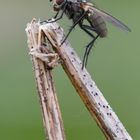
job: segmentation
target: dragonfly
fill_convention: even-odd
[[[106,22],[108,22],[117,27],[123,30],[130,32],[131,30],[129,27],[119,20],[108,13],[95,7],[94,4],[91,3],[86,1],[87,0],[50,0],[53,4],[53,8],[55,12],[56,10],[56,14],[53,18],[53,20],[49,20],[48,22],[55,22],[63,18],[64,13],[68,18],[69,19],[73,21],[73,23],[65,37],[61,43],[61,45],[63,44],[70,34],[76,25],[80,25],[79,26],[85,33],[89,35],[92,39],[86,46],[86,49],[83,58],[82,69],[87,66],[88,57],[91,50],[94,45],[95,41],[100,37],[100,38],[104,38],[107,36],[107,32],[108,30],[106,24]],[[60,12],[61,10],[61,14],[59,14]],[[87,21],[86,23],[83,21]]]

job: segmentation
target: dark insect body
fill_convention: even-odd
[[[105,21],[107,21],[120,28],[127,31],[130,31],[130,29],[123,23],[114,17],[103,11],[98,9],[91,3],[89,3],[83,0],[84,1],[78,0],[50,0],[54,3],[53,4],[54,11],[57,11],[56,15],[54,16],[54,20],[47,22],[55,22],[63,17],[64,13],[69,19],[72,19],[73,23],[73,24],[61,44],[63,44],[75,26],[78,24],[80,28],[88,34],[92,39],[86,47],[85,53],[84,53],[82,69],[87,65],[87,62],[89,54],[94,44],[95,40],[99,37],[103,38],[107,36],[107,29]],[[84,24],[84,20],[85,20],[89,23],[88,24]],[[62,11],[61,15],[58,17],[60,11]],[[96,35],[94,34],[95,32],[96,34]]]

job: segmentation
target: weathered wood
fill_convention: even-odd
[[[63,123],[61,116],[61,112],[60,111],[56,93],[54,85],[52,78],[52,70],[50,69],[48,69],[48,64],[46,63],[34,56],[31,56],[31,58],[33,63],[33,67],[35,75],[40,102],[41,107],[42,111],[43,122],[46,135],[46,140],[48,139],[51,140],[65,140],[65,137]],[[44,39],[41,32],[39,30],[39,24],[35,22],[35,18],[31,23],[27,25],[26,31],[28,39],[28,43],[29,51],[30,52],[34,49],[38,51],[38,53],[46,54],[47,52],[49,56],[49,51],[45,49],[46,47],[46,45],[43,46],[44,40]],[[44,48],[44,49],[41,50],[40,47]],[[49,63],[49,59],[47,57],[46,59],[47,61],[47,58]]]
[[[132,140],[131,136],[129,134],[109,104],[106,100],[101,92],[93,80],[92,80],[90,75],[84,67],[83,71],[82,68],[81,70],[82,64],[80,60],[75,52],[70,46],[70,44],[66,41],[62,46],[61,43],[64,37],[64,34],[62,28],[56,23],[47,23],[49,24],[40,25],[39,28],[42,32],[43,31],[47,38],[50,42],[52,46],[52,47],[58,54],[62,62],[62,66],[65,71],[67,74],[73,85],[77,91],[79,95],[83,101],[85,105],[95,120],[104,134],[107,140]]]

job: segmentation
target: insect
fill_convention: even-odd
[[[57,11],[56,15],[54,16],[54,20],[48,22],[55,22],[63,17],[64,13],[69,19],[72,19],[73,23],[73,24],[69,30],[61,44],[63,44],[68,37],[69,35],[76,25],[79,25],[80,28],[89,35],[92,39],[86,46],[86,48],[83,59],[82,68],[86,67],[88,59],[89,54],[93,46],[95,41],[98,37],[103,38],[107,36],[107,29],[105,20],[106,21],[107,21],[118,27],[123,30],[130,31],[131,31],[129,27],[128,27],[123,23],[114,17],[107,13],[103,11],[96,8],[93,4],[88,2],[84,0],[49,0],[53,2],[53,5],[54,11]],[[58,16],[60,12],[61,10],[62,12],[58,18]],[[84,23],[84,21],[85,20],[88,22]]]

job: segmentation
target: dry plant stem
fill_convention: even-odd
[[[132,140],[131,136],[129,134],[117,116],[108,103],[99,89],[96,85],[94,81],[92,80],[90,75],[84,67],[84,70],[81,69],[82,65],[81,61],[80,60],[75,52],[70,46],[70,45],[67,41],[62,45],[60,46],[61,43],[64,37],[64,34],[62,28],[56,23],[49,23],[44,25],[40,25],[39,28],[41,31],[45,33],[46,37],[50,42],[51,43],[54,50],[58,53],[60,58],[62,62],[62,66],[65,71],[70,79],[73,85],[77,91],[84,103],[87,108],[95,120],[107,139],[110,140]]]
[[[52,71],[45,68],[48,67],[45,65],[48,65],[39,59],[33,56],[31,56],[32,61],[35,74],[38,92],[39,93],[40,103],[42,110],[43,122],[45,130],[46,136],[46,140],[48,139],[51,140],[65,140],[64,129],[60,111],[54,86],[52,78]],[[34,48],[39,48],[41,43],[38,24],[35,23],[33,19],[32,23],[27,25],[26,31],[28,39],[28,43],[29,51],[30,51]]]

